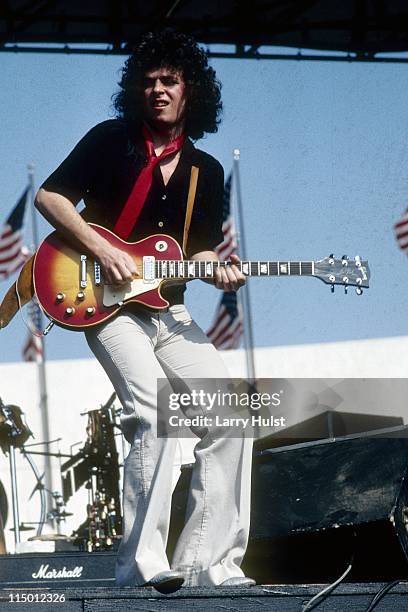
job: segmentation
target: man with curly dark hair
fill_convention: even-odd
[[[203,50],[188,36],[169,30],[144,35],[123,68],[119,91],[113,99],[118,118],[101,123],[90,130],[40,188],[36,200],[37,207],[66,239],[100,262],[105,283],[121,286],[141,276],[135,262],[126,251],[116,247],[92,229],[88,222],[102,224],[125,240],[134,241],[156,233],[169,234],[178,240],[190,260],[217,261],[214,247],[222,241],[223,171],[219,162],[193,145],[192,141],[217,130],[221,108],[220,86]],[[172,490],[172,475],[177,439],[157,437],[157,380],[166,377],[181,380],[227,378],[228,374],[220,356],[185,308],[183,301],[185,283],[167,285],[162,294],[170,303],[166,311],[149,310],[133,302],[126,305],[114,318],[86,330],[88,344],[107,373],[123,406],[121,419],[124,435],[131,445],[124,467],[124,532],[117,559],[116,576],[118,585],[151,585],[163,592],[174,591],[182,585],[249,585],[255,582],[244,576],[240,566],[248,541],[250,497],[251,441],[243,435],[239,438],[214,436],[208,428],[196,429],[198,435],[185,524],[177,543],[170,568],[166,553]],[[235,292],[245,281],[237,265],[239,258],[232,257],[232,266],[217,269],[213,283],[218,289]],[[86,207],[80,215],[74,207],[82,198]]]
[[[119,84],[121,89],[114,97],[114,105],[119,117],[125,119],[129,125],[139,127],[144,118],[144,99],[142,94],[145,83],[145,73],[156,68],[160,65],[176,68],[181,71],[186,88],[186,97],[187,107],[184,119],[184,133],[194,140],[202,138],[205,133],[215,133],[218,128],[222,107],[220,85],[216,78],[215,72],[208,64],[207,55],[192,39],[169,30],[165,30],[158,35],[151,33],[147,34],[130,58],[126,62],[122,72],[122,78]]]

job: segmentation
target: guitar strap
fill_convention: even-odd
[[[33,277],[33,272],[34,254],[24,265],[16,282],[10,287],[1,304],[0,305],[0,329],[6,327],[20,308],[31,300],[34,294]]]
[[[187,201],[187,205],[185,219],[182,248],[183,254],[186,254],[186,251],[191,221],[193,209],[195,201],[196,192],[199,172],[199,168],[193,165],[191,169],[189,189]]]

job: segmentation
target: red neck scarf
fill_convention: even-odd
[[[147,163],[143,168],[139,175],[114,227],[113,232],[123,239],[127,239],[131,233],[139,217],[146,200],[151,187],[154,169],[159,162],[178,151],[182,148],[185,140],[185,134],[181,135],[169,143],[159,156],[155,155],[154,145],[150,131],[144,125],[143,130],[143,134],[147,151]]]

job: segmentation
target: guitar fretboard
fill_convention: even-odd
[[[230,266],[230,262],[204,261],[191,261],[155,260],[155,277],[160,279],[183,278],[211,278],[215,276],[215,269]],[[314,261],[242,261],[237,266],[245,276],[314,276]]]

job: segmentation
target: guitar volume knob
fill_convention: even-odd
[[[80,291],[79,293],[78,291],[77,298],[79,301],[83,301],[85,298],[85,293],[82,291]]]
[[[67,307],[65,310],[65,314],[68,316],[73,316],[75,313],[75,308],[73,307]]]
[[[95,307],[87,307],[86,309],[86,313],[89,317],[90,316],[94,315],[96,311]]]
[[[65,298],[65,294],[63,292],[59,292],[56,296],[56,301],[59,303],[63,302]]]

